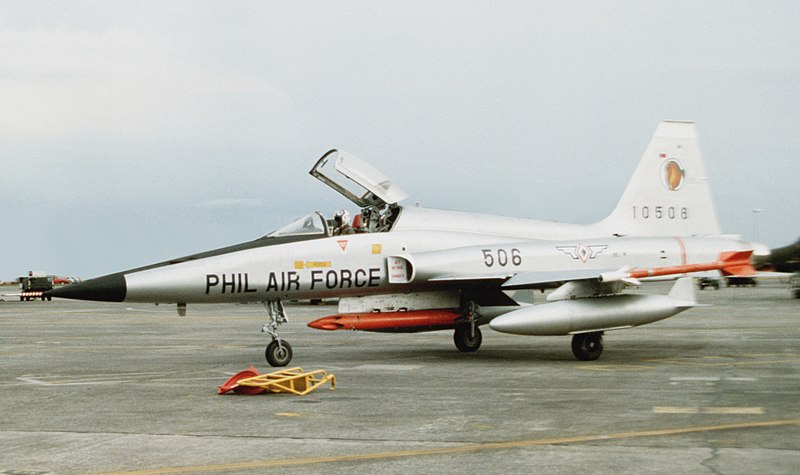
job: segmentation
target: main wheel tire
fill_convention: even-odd
[[[457,326],[454,333],[454,342],[459,351],[464,352],[476,352],[479,348],[482,342],[482,335],[479,328],[475,326],[474,335],[469,325]]]
[[[292,349],[288,342],[282,340],[279,345],[278,340],[274,340],[268,344],[266,348],[265,355],[267,362],[274,367],[282,367],[288,365],[292,358]]]
[[[574,355],[578,360],[585,361],[590,361],[597,360],[603,352],[603,334],[600,332],[575,334],[572,340],[572,350]]]

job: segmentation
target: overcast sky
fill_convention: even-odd
[[[582,223],[598,221],[613,209],[659,121],[667,119],[695,120],[723,232],[755,239],[776,248],[800,237],[800,164],[800,3],[771,1],[470,2],[449,2],[297,1],[275,2],[134,2],[4,1],[0,11],[0,276],[9,280],[32,269],[87,278],[256,238],[313,209],[329,213],[349,203],[306,174],[318,157],[332,147],[345,149],[383,170],[424,206]]]

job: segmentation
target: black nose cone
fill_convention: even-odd
[[[125,300],[127,289],[125,277],[123,273],[118,273],[92,279],[86,281],[54,288],[44,293],[44,297],[52,297],[83,300],[114,302],[121,302]]]

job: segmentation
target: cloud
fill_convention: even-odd
[[[261,77],[236,71],[229,71],[198,61],[187,36],[175,36],[166,31],[123,25],[100,31],[56,29],[26,31],[8,30],[0,31],[0,44],[4,57],[0,75],[0,101],[3,105],[0,122],[6,140],[93,140],[156,141],[197,138],[209,141],[259,137],[263,132],[256,133],[252,119],[258,110],[274,109],[281,95]],[[230,102],[243,105],[242,110],[231,111]]]
[[[199,203],[195,206],[202,208],[263,208],[265,205],[265,201],[260,199],[232,198],[223,198],[219,199],[211,200]]]
[[[306,175],[313,161],[332,146],[350,151],[385,172],[425,206],[580,222],[600,220],[614,205],[659,119],[696,119],[724,232],[749,234],[755,229],[751,209],[760,207],[758,235],[776,246],[796,240],[792,211],[800,205],[793,181],[798,174],[800,79],[800,30],[795,25],[800,9],[797,2],[775,2],[769,9],[748,3],[678,1],[661,4],[626,2],[607,4],[502,1],[365,3],[361,2],[198,2],[145,0],[138,2],[67,1],[4,2],[0,25],[0,199],[11,227],[3,247],[16,250],[18,233],[25,233],[30,248],[45,249],[80,232],[80,236],[38,265],[29,253],[7,252],[0,260],[7,268],[65,268],[65,273],[94,274],[213,247],[275,228],[315,208],[327,214],[349,202]],[[121,239],[129,239],[122,254],[116,247]],[[106,255],[92,255],[108,243]]]

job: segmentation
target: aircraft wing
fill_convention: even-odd
[[[483,275],[460,275],[456,274],[435,276],[427,278],[426,281],[444,283],[448,282],[459,283],[497,283],[505,290],[534,289],[544,287],[551,287],[555,284],[560,284],[568,281],[581,280],[599,280],[602,274],[606,274],[616,271],[616,269],[604,269],[600,270],[582,270],[529,272]]]
[[[620,293],[627,284],[639,284],[635,279],[614,278],[603,280],[603,276],[614,275],[625,270],[588,270],[555,271],[549,272],[521,272],[513,275],[471,276],[462,275],[454,276],[441,276],[428,279],[429,282],[447,282],[457,285],[469,286],[491,284],[497,286],[497,290],[512,290],[558,288],[548,296],[547,300],[562,300]]]
[[[455,285],[469,287],[489,284],[495,286],[496,294],[500,294],[504,290],[540,289],[553,288],[558,288],[548,296],[547,300],[561,300],[619,293],[627,283],[639,283],[637,282],[622,282],[622,278],[609,282],[602,282],[603,275],[612,275],[615,270],[573,270],[569,271],[534,272],[522,272],[514,274],[496,275],[446,275],[428,278],[427,282],[448,283]],[[510,305],[506,301],[501,305]],[[481,305],[489,305],[485,301]]]
[[[513,290],[546,287],[570,281],[583,280],[598,280],[602,274],[609,273],[617,269],[609,269],[601,270],[587,269],[585,270],[555,271],[543,272],[522,272],[515,275],[502,284],[502,288],[506,290]]]
[[[455,274],[453,275],[444,275],[426,278],[427,282],[474,282],[478,283],[483,282],[502,282],[507,280],[515,274],[503,274],[481,275],[459,275]]]
[[[674,278],[700,272],[719,271],[726,275],[752,276],[756,273],[749,263],[752,251],[733,251],[721,253],[716,261],[645,269],[632,269],[625,267],[618,269],[578,269],[543,271],[521,270],[517,272],[500,273],[479,271],[481,263],[458,260],[467,253],[461,250],[415,255],[392,256],[387,259],[390,283],[404,284],[428,282],[451,283],[455,286],[497,286],[496,290],[538,289],[559,287],[548,296],[548,300],[561,300],[615,294],[620,292],[628,285],[640,285],[640,279]],[[483,263],[488,269],[495,258],[487,249]],[[513,252],[507,259],[515,259]]]

